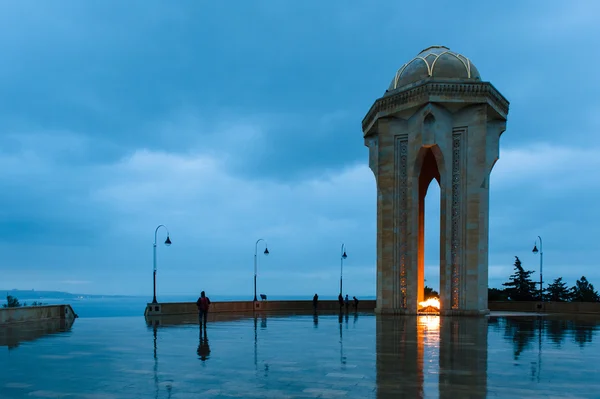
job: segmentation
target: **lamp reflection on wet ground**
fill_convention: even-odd
[[[367,313],[344,312],[291,315],[229,315],[210,320],[205,331],[198,328],[196,315],[144,321],[140,318],[79,319],[68,331],[60,326],[40,326],[23,329],[22,339],[11,329],[11,339],[2,341],[11,350],[0,351],[0,398],[49,397],[85,398],[190,397],[291,397],[295,398],[328,397],[364,398],[429,397],[453,398],[518,397],[552,396],[557,397],[587,397],[600,389],[600,384],[592,377],[600,371],[600,354],[597,341],[599,320],[591,318],[564,318],[552,316],[517,315],[483,318],[456,318],[433,316],[377,316]],[[38,328],[40,332],[35,334],[30,330]]]

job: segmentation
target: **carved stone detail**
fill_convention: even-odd
[[[372,171],[375,175],[376,179],[378,176],[378,154],[379,150],[378,145],[378,136],[374,136],[366,139],[369,150],[369,166]]]
[[[407,166],[408,144],[408,137],[405,135],[395,137],[395,201],[394,205],[395,235],[396,244],[394,250],[394,263],[398,268],[400,299],[399,307],[402,309],[407,309],[407,263],[408,241],[407,185]]]
[[[484,82],[462,83],[452,83],[427,81],[419,85],[410,89],[387,95],[377,100],[373,105],[363,120],[362,124],[363,128],[363,132],[367,132],[367,130],[374,120],[381,116],[380,113],[390,112],[399,107],[405,104],[416,102],[427,103],[429,96],[434,96],[455,97],[462,102],[468,102],[472,100],[475,102],[481,102],[481,97],[487,97],[496,108],[506,116],[508,112],[509,103],[491,84]]]
[[[461,141],[462,131],[453,132],[452,141],[452,194],[451,217],[451,303],[452,309],[458,309],[460,305],[461,257],[461,235],[462,229],[461,216],[461,207],[462,178],[461,180],[462,166]]]

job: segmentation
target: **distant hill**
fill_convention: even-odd
[[[75,294],[66,292],[56,291],[48,291],[26,290],[19,290],[14,289],[10,290],[0,290],[0,299],[4,299],[5,295],[10,295],[19,299],[20,300],[32,300],[44,298],[49,299],[54,298],[58,299],[85,298],[103,298],[108,297],[112,298],[121,297],[128,297],[123,295],[101,295],[79,294]]]

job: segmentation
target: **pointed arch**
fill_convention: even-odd
[[[434,124],[435,122],[435,116],[430,112],[428,112],[425,116],[423,122],[424,125],[426,126],[430,126]]]
[[[441,148],[436,144],[421,147],[418,152],[413,166],[412,177],[419,179],[421,171],[428,155],[433,156],[439,175],[436,179],[441,186],[442,184],[446,173],[444,157]]]
[[[445,195],[445,170],[446,170],[444,158],[441,148],[436,144],[424,145],[418,151],[413,165],[412,176],[416,184],[415,200],[417,200],[418,207],[417,218],[418,227],[417,232],[417,276],[417,302],[422,301],[424,296],[424,283],[425,273],[424,269],[425,245],[425,199],[429,187],[433,179],[438,182],[440,189],[440,232],[445,224],[442,215],[445,211],[445,206],[442,199]],[[435,120],[433,113],[428,112],[423,119]],[[440,266],[442,265],[442,250],[440,249]],[[440,290],[442,277],[440,271]],[[440,248],[442,247],[442,243],[440,239]]]

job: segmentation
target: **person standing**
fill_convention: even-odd
[[[342,295],[342,293],[340,293],[338,297],[339,307],[340,305],[340,311],[344,310],[343,309],[344,303],[344,299]]]
[[[358,306],[359,300],[355,297],[357,296],[353,296],[354,307],[356,311],[357,309],[358,311]]]
[[[349,307],[349,298],[348,293],[345,297],[344,304],[345,302],[346,311],[348,311]]]
[[[202,328],[204,322],[204,328],[206,328],[207,318],[207,314],[209,309],[210,303],[210,299],[206,296],[204,291],[202,291],[201,294],[196,303],[198,309],[199,315],[199,323],[201,328]]]
[[[313,298],[313,309],[316,313],[317,310],[318,304],[318,296],[315,292],[315,294]]]

